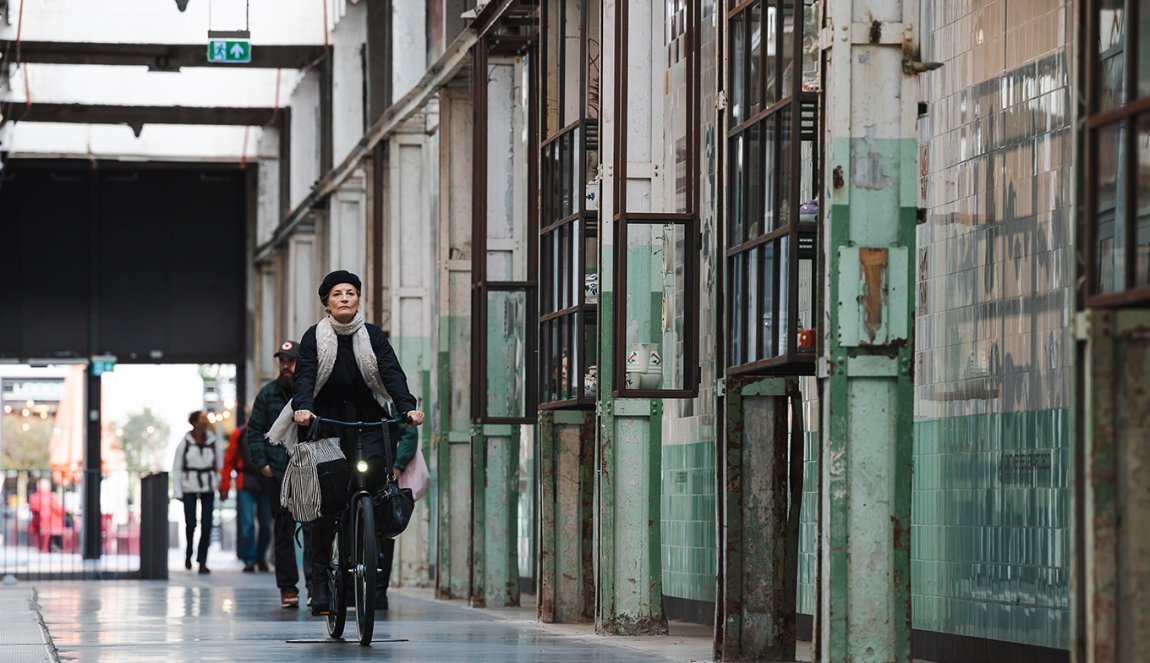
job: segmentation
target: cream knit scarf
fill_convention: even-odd
[[[358,312],[349,323],[340,323],[328,315],[316,325],[317,357],[317,373],[313,396],[317,395],[331,375],[338,350],[337,336],[354,335],[352,342],[354,354],[361,374],[377,402],[386,407],[391,398],[382,383],[377,358],[371,346],[370,337],[365,327],[362,312]],[[266,435],[270,443],[285,446],[290,450],[298,441],[298,426],[294,425],[292,404],[289,400]]]

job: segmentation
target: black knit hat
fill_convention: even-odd
[[[326,305],[326,301],[329,293],[337,284],[344,283],[348,283],[354,286],[357,292],[361,292],[361,282],[358,276],[345,270],[336,270],[326,275],[323,280],[318,291],[322,303]]]

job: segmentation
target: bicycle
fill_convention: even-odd
[[[371,643],[374,627],[376,578],[379,570],[379,546],[372,495],[367,486],[369,464],[364,448],[364,433],[375,428],[382,429],[388,476],[385,481],[393,481],[392,474],[394,461],[388,425],[408,423],[404,418],[395,418],[378,421],[344,421],[314,416],[308,430],[308,439],[315,439],[320,426],[326,424],[352,428],[355,436],[356,458],[348,459],[352,466],[352,485],[345,510],[337,515],[336,532],[332,546],[331,562],[327,571],[327,580],[331,603],[330,609],[325,616],[327,631],[331,638],[342,638],[346,623],[347,610],[353,587],[358,642],[365,647]]]

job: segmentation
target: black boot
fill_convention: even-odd
[[[309,593],[310,599],[309,601],[312,615],[317,616],[325,615],[330,613],[330,600],[331,598],[326,580],[317,579],[313,579]]]

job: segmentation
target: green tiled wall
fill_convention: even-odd
[[[715,513],[715,442],[699,443],[663,445],[662,450],[662,517],[661,521],[663,593],[669,596],[705,601],[714,601],[717,564]]]
[[[804,467],[803,500],[800,513],[800,530],[796,609],[800,614],[814,614],[817,576],[817,551],[816,546],[818,530],[818,462],[817,433],[808,431],[804,433]]]
[[[1069,621],[1070,430],[1068,409],[1052,409],[1027,412],[979,415],[916,422],[911,532],[913,621],[916,629],[1060,648],[1068,647]],[[810,460],[806,463],[797,602],[800,613],[813,614],[815,602],[815,519],[817,507],[817,462]],[[815,459],[814,438],[807,436],[807,459]]]
[[[1059,648],[1068,647],[1069,619],[1070,430],[1068,409],[981,415],[920,422],[915,425],[915,470],[912,497],[912,596],[915,628]]]

